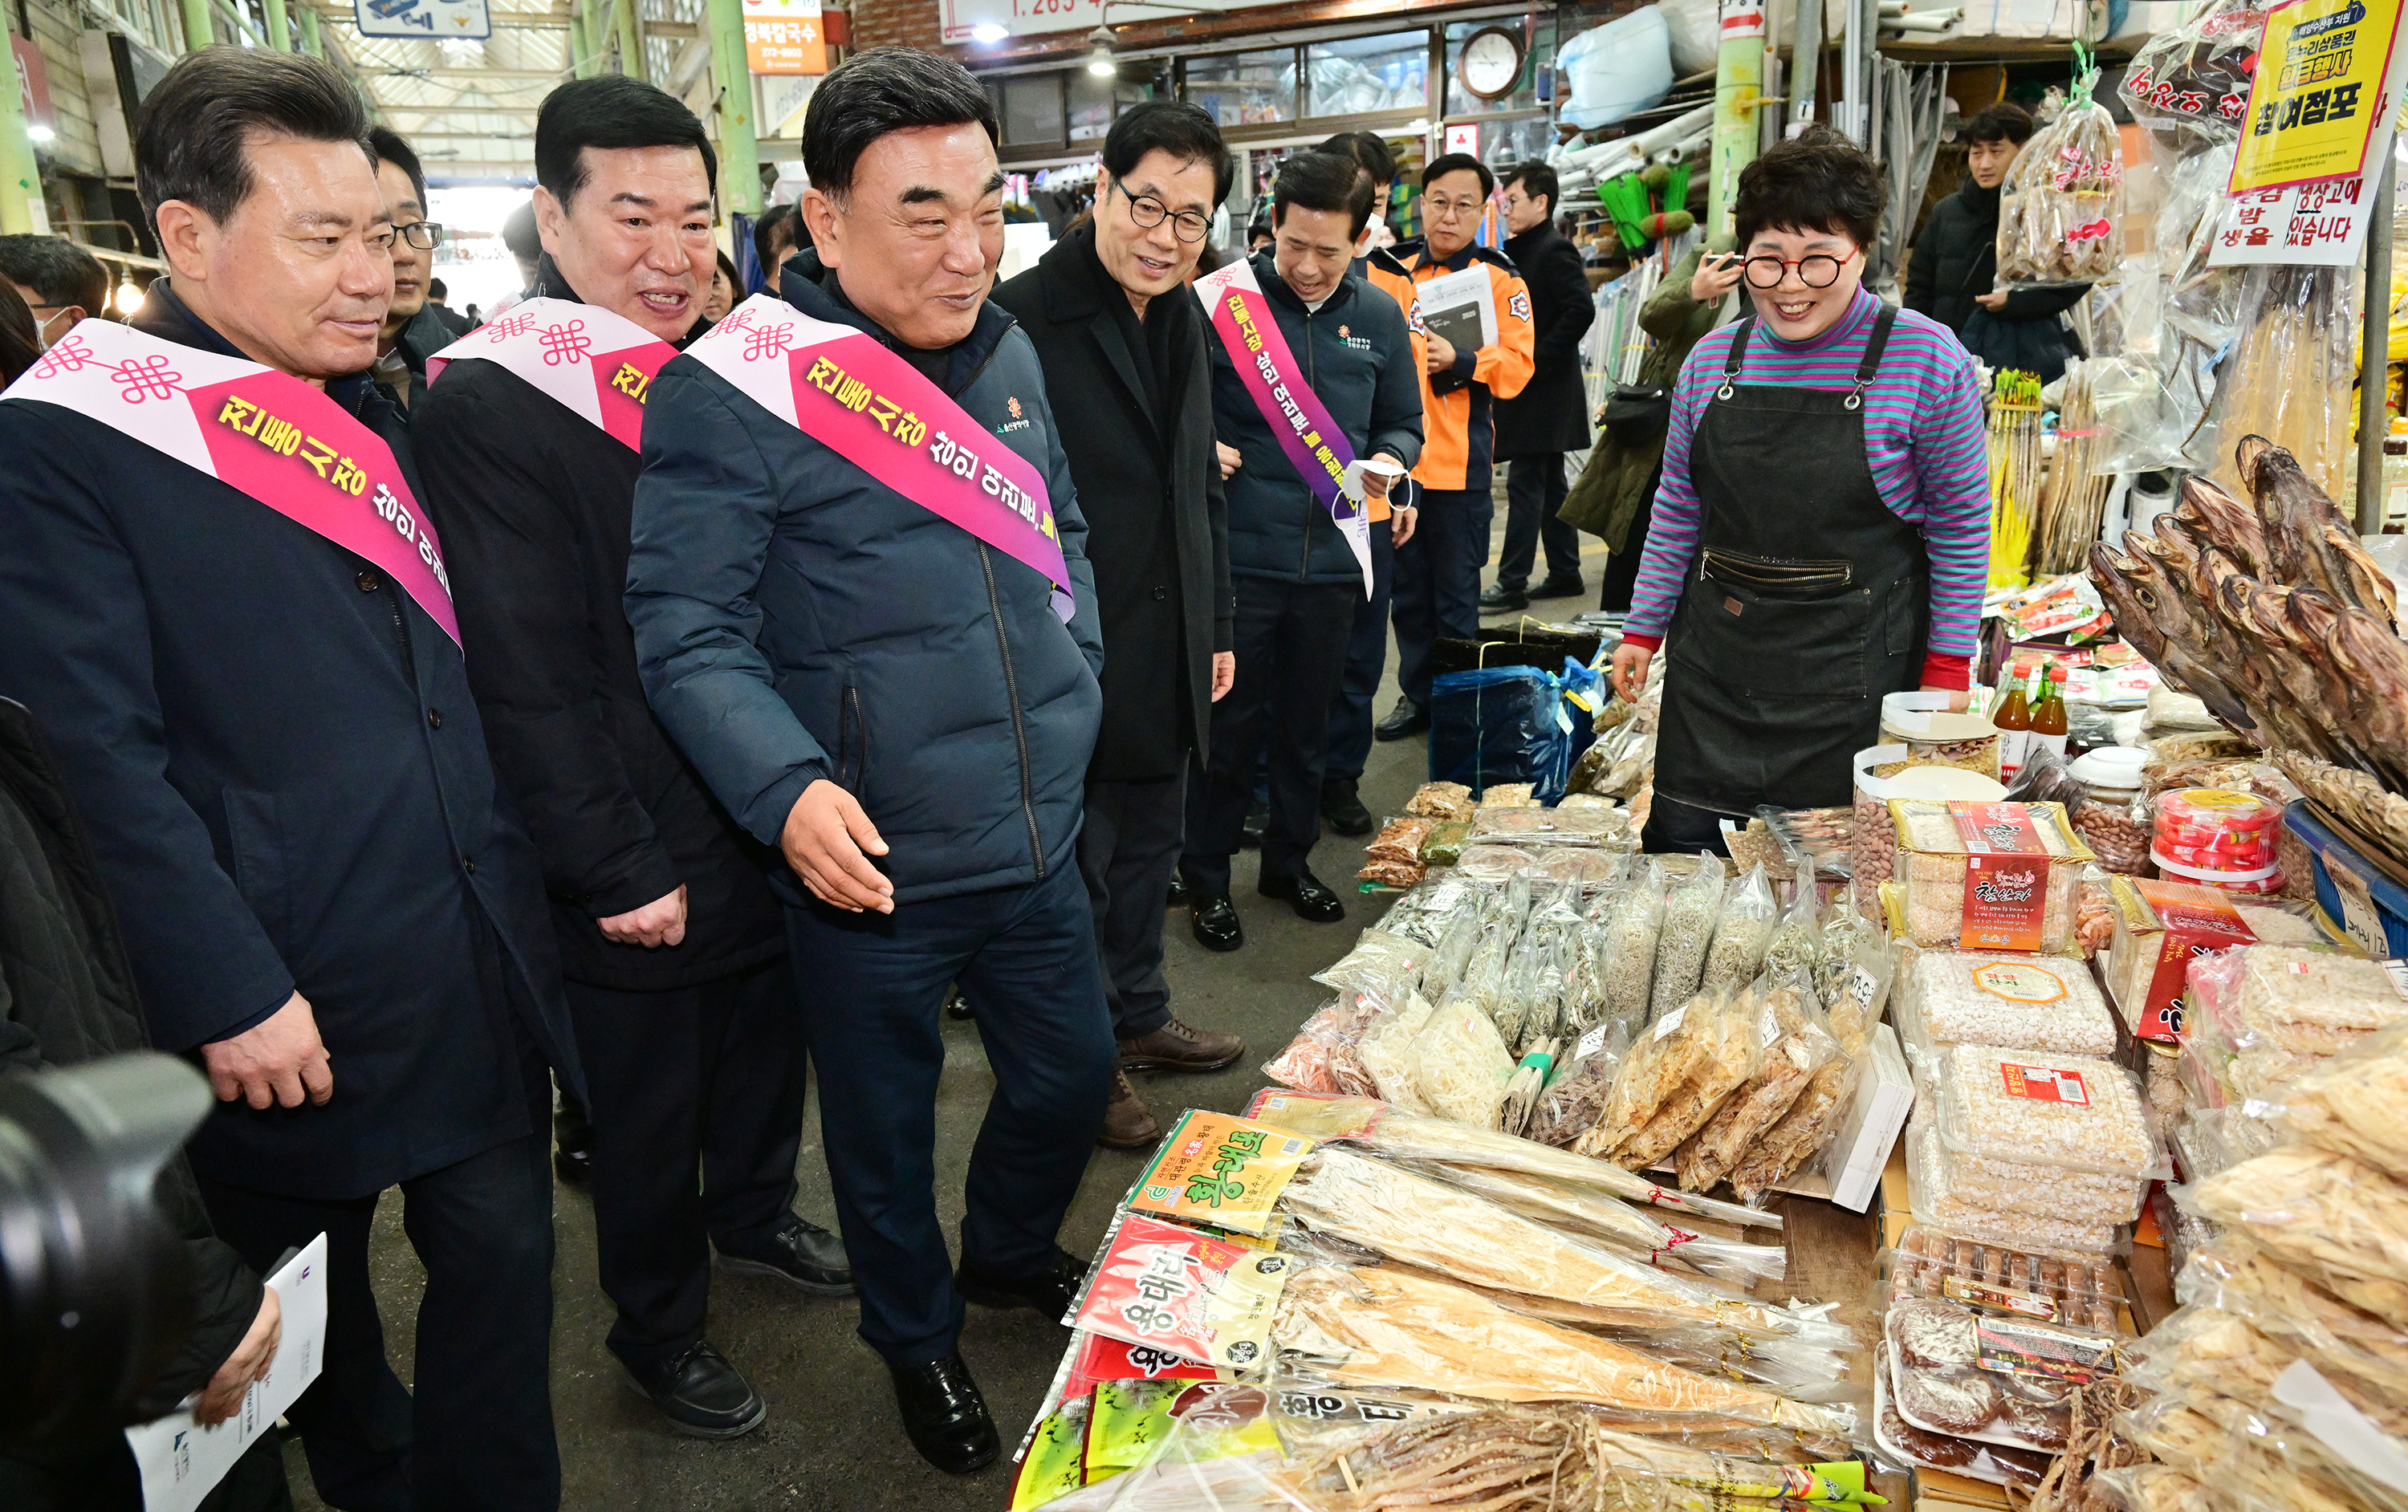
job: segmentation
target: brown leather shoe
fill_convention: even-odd
[[[1135,1090],[1125,1073],[1116,1071],[1114,1088],[1098,1138],[1098,1144],[1111,1148],[1140,1148],[1151,1146],[1159,1136],[1159,1128],[1144,1101]]]
[[[1245,1052],[1244,1041],[1238,1035],[1206,1033],[1184,1024],[1173,1017],[1160,1028],[1142,1037],[1119,1041],[1123,1067],[1126,1070],[1159,1070],[1196,1073],[1214,1072],[1229,1065]]]

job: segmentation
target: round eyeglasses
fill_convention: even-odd
[[[1823,255],[1813,255],[1799,260],[1785,260],[1770,256],[1750,257],[1744,264],[1744,277],[1751,287],[1763,290],[1773,290],[1783,282],[1789,269],[1796,268],[1800,283],[1809,288],[1819,289],[1829,287],[1837,280],[1847,259]]]
[[[1132,195],[1116,180],[1112,186],[1126,200],[1131,220],[1140,227],[1149,229],[1159,226],[1166,218],[1173,221],[1175,235],[1180,242],[1193,244],[1202,242],[1210,232],[1210,218],[1194,210],[1173,211],[1151,195]]]

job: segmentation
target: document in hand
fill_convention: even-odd
[[[280,1301],[280,1344],[265,1377],[251,1386],[235,1415],[214,1427],[198,1426],[188,1405],[173,1414],[124,1431],[142,1477],[145,1512],[192,1512],[261,1434],[265,1433],[321,1373],[327,1319],[326,1237],[322,1233],[266,1280]]]
[[[1484,264],[1476,261],[1460,272],[1441,275],[1417,284],[1416,294],[1425,324],[1432,335],[1438,335],[1460,351],[1473,351],[1498,343],[1498,318],[1490,276]]]

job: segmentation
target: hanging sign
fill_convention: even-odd
[[[2226,199],[2208,260],[2209,267],[2275,264],[2354,267],[2358,265],[2374,193],[2360,176],[2234,194]]]
[[[744,0],[742,8],[749,71],[755,75],[823,75],[828,70],[822,0]]]
[[[493,32],[488,0],[355,0],[355,25],[363,36],[428,39],[489,39]]]
[[[2229,193],[2269,189],[2363,173],[2370,138],[2392,107],[2386,90],[2401,7],[2369,0],[2293,0],[2267,13],[2262,45],[2246,105]]]

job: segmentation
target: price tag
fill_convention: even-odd
[[[1686,1005],[1665,1015],[1657,1020],[1652,1038],[1659,1041],[1676,1032],[1685,1016],[1686,1008]]]
[[[1602,1048],[1609,1026],[1599,1025],[1585,1033],[1578,1043],[1575,1053],[1575,1059],[1584,1059],[1595,1054]]]
[[[2090,1101],[2083,1074],[2074,1070],[2002,1062],[2000,1068],[2007,1095],[2036,1101],[2087,1106]]]
[[[2375,906],[2368,881],[2343,859],[2328,852],[2322,860],[2341,906],[2341,922],[2347,936],[2366,954],[2379,960],[2390,955],[2382,919]]]
[[[1869,1010],[1879,985],[1870,971],[1860,965],[1853,970],[1844,986],[1844,990],[1856,1002],[1860,1009]]]

